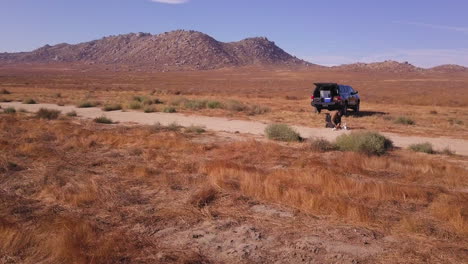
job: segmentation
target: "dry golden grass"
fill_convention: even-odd
[[[169,228],[176,230],[190,230],[207,219],[229,219],[235,222],[251,221],[252,215],[248,208],[250,203],[277,204],[297,209],[304,215],[297,221],[274,219],[274,226],[268,224],[270,220],[254,221],[259,227],[275,232],[277,226],[288,225],[288,234],[308,229],[311,223],[333,229],[344,224],[357,228],[364,226],[387,235],[395,235],[400,242],[412,241],[415,245],[410,249],[423,259],[432,259],[431,251],[423,251],[430,248],[450,257],[452,263],[462,263],[464,255],[455,252],[466,250],[468,189],[466,158],[437,156],[433,157],[417,156],[406,150],[396,151],[375,158],[353,153],[332,151],[321,153],[312,151],[306,142],[289,145],[251,141],[230,142],[207,140],[214,135],[177,132],[149,127],[105,126],[88,121],[42,120],[20,113],[14,116],[0,115],[0,252],[1,260],[22,263],[113,263],[117,262],[162,263],[203,263],[216,262],[217,249],[200,252],[193,249],[193,240],[173,246],[167,244],[173,237],[169,235],[163,239],[153,236],[157,231]],[[410,254],[397,243],[387,250],[401,256]],[[196,137],[203,137],[205,143],[195,143]]]

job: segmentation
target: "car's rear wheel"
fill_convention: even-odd
[[[315,110],[316,113],[319,114],[320,114],[322,109],[320,107],[316,107]]]
[[[358,102],[356,106],[355,105],[354,110],[355,114],[358,114],[360,110],[360,103]]]

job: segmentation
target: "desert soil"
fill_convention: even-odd
[[[182,126],[202,126],[209,130],[236,133],[243,133],[257,135],[264,135],[265,128],[268,124],[263,122],[247,121],[216,117],[211,117],[192,115],[188,115],[173,113],[146,113],[134,111],[118,111],[106,112],[98,108],[78,108],[74,106],[60,106],[53,104],[23,104],[20,102],[10,102],[8,103],[0,103],[1,108],[12,107],[19,109],[24,109],[30,112],[34,112],[42,108],[54,109],[59,110],[63,113],[75,111],[80,118],[94,118],[102,116],[106,116],[116,122],[133,123],[147,125],[151,125],[158,122],[163,125],[168,125],[172,123],[176,123]],[[457,154],[461,155],[468,156],[468,140],[444,137],[430,138],[432,137],[409,136],[404,136],[393,133],[381,133],[391,139],[396,147],[404,148],[412,144],[428,142],[432,143],[436,150],[439,150],[448,147]],[[337,136],[350,131],[333,131],[323,128],[315,128],[300,126],[292,126],[305,138],[323,138],[329,140],[334,140]]]

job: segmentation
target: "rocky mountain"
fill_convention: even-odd
[[[147,33],[135,33],[123,35],[106,37],[101,39],[74,45],[67,44],[47,45],[31,52],[13,53],[0,53],[0,62],[7,63],[51,63],[56,62],[119,65],[126,65],[139,68],[162,70],[203,70],[237,66],[259,65],[304,66],[314,65],[299,59],[287,53],[266,38],[250,38],[237,42],[223,43],[201,32],[179,30],[155,35]]]
[[[468,68],[463,66],[451,64],[443,64],[445,65],[440,65],[429,69],[429,70],[442,73],[453,73],[464,72],[468,72]]]
[[[417,67],[407,62],[400,62],[389,60],[388,61],[371,63],[360,63],[348,64],[332,67],[332,69],[343,71],[360,72],[367,72],[371,71],[380,72],[401,73],[414,72],[421,72],[425,70],[425,69]]]

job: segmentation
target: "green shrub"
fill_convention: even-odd
[[[107,124],[113,124],[114,122],[110,119],[104,116],[100,116],[102,117],[98,117],[94,119],[94,122],[98,123]]]
[[[96,102],[86,101],[82,101],[84,102],[80,102],[78,105],[79,108],[89,108],[97,106],[97,103]]]
[[[163,110],[163,112],[168,113],[173,113],[177,112],[176,108],[172,107],[165,107]]]
[[[76,111],[71,111],[65,114],[68,116],[71,117],[76,117],[77,115]]]
[[[157,98],[153,100],[153,103],[156,104],[163,104],[165,103],[161,100]]]
[[[105,111],[112,111],[121,110],[122,108],[123,107],[119,104],[107,104],[109,105],[105,105],[102,110]]]
[[[28,98],[24,100],[23,103],[24,104],[36,104],[37,103],[34,99],[30,98]]]
[[[41,107],[37,113],[36,112],[36,117],[42,119],[44,119],[53,120],[58,118],[60,114],[60,111],[51,109],[42,108]]]
[[[147,97],[143,96],[133,96],[133,101],[136,101],[141,103],[146,100],[147,100]]]
[[[0,90],[0,94],[11,94],[11,92],[5,89],[1,89],[3,90]]]
[[[337,148],[336,146],[327,140],[322,138],[319,138],[315,139],[311,139],[310,141],[309,148],[313,151],[320,152],[324,152],[336,150]]]
[[[427,142],[424,143],[414,144],[413,144],[408,147],[411,150],[417,152],[421,152],[429,154],[434,154],[435,152],[431,143]]]
[[[221,108],[223,107],[222,103],[218,101],[208,101],[206,104],[208,108],[212,109],[216,109]]]
[[[410,117],[401,116],[399,117],[394,121],[396,124],[413,125],[415,124],[415,121],[409,118]]]
[[[185,128],[185,132],[191,133],[195,133],[200,134],[206,132],[206,131],[203,127],[199,126],[192,125],[192,126]]]
[[[16,113],[16,109],[12,107],[9,107],[4,109],[4,113],[11,114],[12,114]]]
[[[135,101],[137,100],[130,102],[128,106],[129,108],[134,110],[141,109],[142,107],[142,103],[139,101]]]
[[[267,137],[268,138],[273,140],[290,142],[295,141],[301,141],[302,139],[300,135],[294,129],[289,126],[285,124],[269,124],[265,129],[265,133]]]
[[[142,110],[146,113],[150,113],[157,112],[157,108],[153,106],[147,106]]]
[[[251,106],[248,112],[249,115],[258,115],[266,113],[271,111],[272,110],[268,107],[257,105],[253,105],[255,106]]]
[[[207,101],[205,100],[188,100],[184,102],[184,107],[188,109],[198,110],[206,108]]]
[[[391,140],[378,133],[374,132],[353,132],[349,134],[343,134],[337,138],[335,144],[338,149],[342,151],[351,151],[363,153],[369,155],[381,155],[393,147],[393,144]]]

